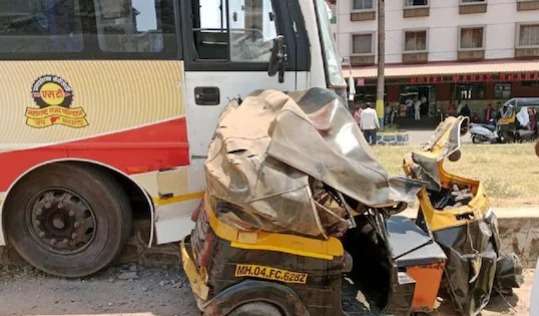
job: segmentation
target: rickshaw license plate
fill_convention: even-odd
[[[255,265],[237,264],[235,271],[235,277],[251,277],[264,279],[278,281],[286,283],[306,284],[308,275],[307,273],[303,273],[295,272],[264,266]]]

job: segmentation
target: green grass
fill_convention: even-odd
[[[534,143],[524,144],[488,145],[479,145],[467,144],[462,147],[462,158],[457,163],[446,162],[446,169],[454,174],[482,181],[494,207],[507,207],[539,205],[539,158],[535,155]],[[412,151],[417,150],[420,146],[377,146],[373,149],[379,160],[391,175],[402,175],[402,161],[404,156]]]

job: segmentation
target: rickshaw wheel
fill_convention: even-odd
[[[250,302],[252,303],[247,303],[240,306],[227,315],[229,316],[284,316],[284,314],[275,306],[271,304],[263,302]]]

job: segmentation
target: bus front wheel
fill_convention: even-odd
[[[113,176],[99,169],[74,163],[58,163],[33,171],[19,182],[10,194],[6,203],[5,227],[7,232],[8,242],[23,258],[36,268],[53,275],[71,278],[87,276],[97,272],[109,264],[119,253],[128,239],[131,229],[132,216],[127,196]]]

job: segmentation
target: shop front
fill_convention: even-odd
[[[386,70],[386,76],[385,115],[393,118],[392,122],[402,127],[431,127],[436,125],[440,120],[449,115],[456,115],[466,104],[470,111],[470,120],[481,122],[486,120],[485,111],[490,104],[495,109],[499,109],[507,99],[515,97],[539,97],[539,63],[526,61],[509,61],[507,62],[451,63],[419,65],[387,65]],[[374,101],[376,94],[376,70],[373,66],[345,71],[345,76],[353,75],[356,88],[356,94],[354,102],[357,106]]]

